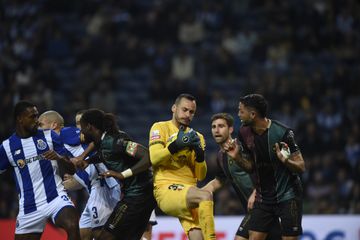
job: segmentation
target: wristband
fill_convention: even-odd
[[[290,151],[287,149],[282,149],[280,152],[283,156],[285,158],[285,162],[287,162],[289,160],[290,156]]]
[[[124,179],[125,178],[131,177],[133,174],[132,170],[129,168],[128,169],[120,173],[123,175]]]

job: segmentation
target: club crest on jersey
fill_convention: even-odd
[[[17,164],[19,168],[23,168],[26,164],[25,160],[23,159],[19,159],[18,161],[17,159]]]
[[[45,143],[42,139],[38,139],[37,142],[37,148],[40,150],[45,150],[47,146],[46,141]]]

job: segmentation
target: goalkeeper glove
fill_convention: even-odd
[[[202,148],[200,139],[196,132],[194,131],[191,132],[193,133],[189,133],[193,135],[193,140],[192,144],[191,144],[196,156],[195,160],[198,162],[203,162],[205,159],[205,150]]]
[[[193,134],[194,130],[190,129],[190,131],[186,133],[184,132],[185,128],[186,127],[180,126],[179,131],[177,135],[177,139],[171,143],[169,144],[168,149],[169,150],[171,154],[173,154],[186,147],[191,147],[195,139],[195,135]]]

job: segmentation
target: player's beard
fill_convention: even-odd
[[[217,144],[221,145],[225,143],[225,142],[229,139],[222,135],[220,136],[218,136],[214,137],[215,140]]]
[[[240,119],[241,121],[241,125],[244,126],[251,126],[249,127],[253,126],[253,121],[250,119],[246,120]]]
[[[188,127],[191,121],[190,119],[180,118],[177,117],[177,116],[175,117],[176,121],[180,124],[178,125],[183,125],[184,127]]]
[[[89,143],[94,142],[93,138],[91,138],[93,137],[87,134],[83,134],[83,139],[85,144],[91,144]]]
[[[29,129],[25,129],[30,133],[32,134],[30,135],[35,135],[37,133],[39,126],[40,125],[37,124],[33,125],[34,126],[27,128]]]

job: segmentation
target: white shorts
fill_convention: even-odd
[[[110,189],[105,186],[101,187],[101,186],[92,189],[87,203],[81,216],[79,225],[80,229],[85,228],[99,228],[104,225],[111,214],[114,208],[120,199],[120,189],[119,185],[118,185]]]
[[[17,215],[15,234],[38,233],[42,233],[46,224],[48,218],[51,218],[54,224],[57,216],[63,208],[68,207],[74,207],[74,205],[71,201],[66,192],[60,192],[60,195],[58,196],[49,203],[44,204],[40,206],[38,206],[36,211],[26,214],[19,212],[18,217]]]

